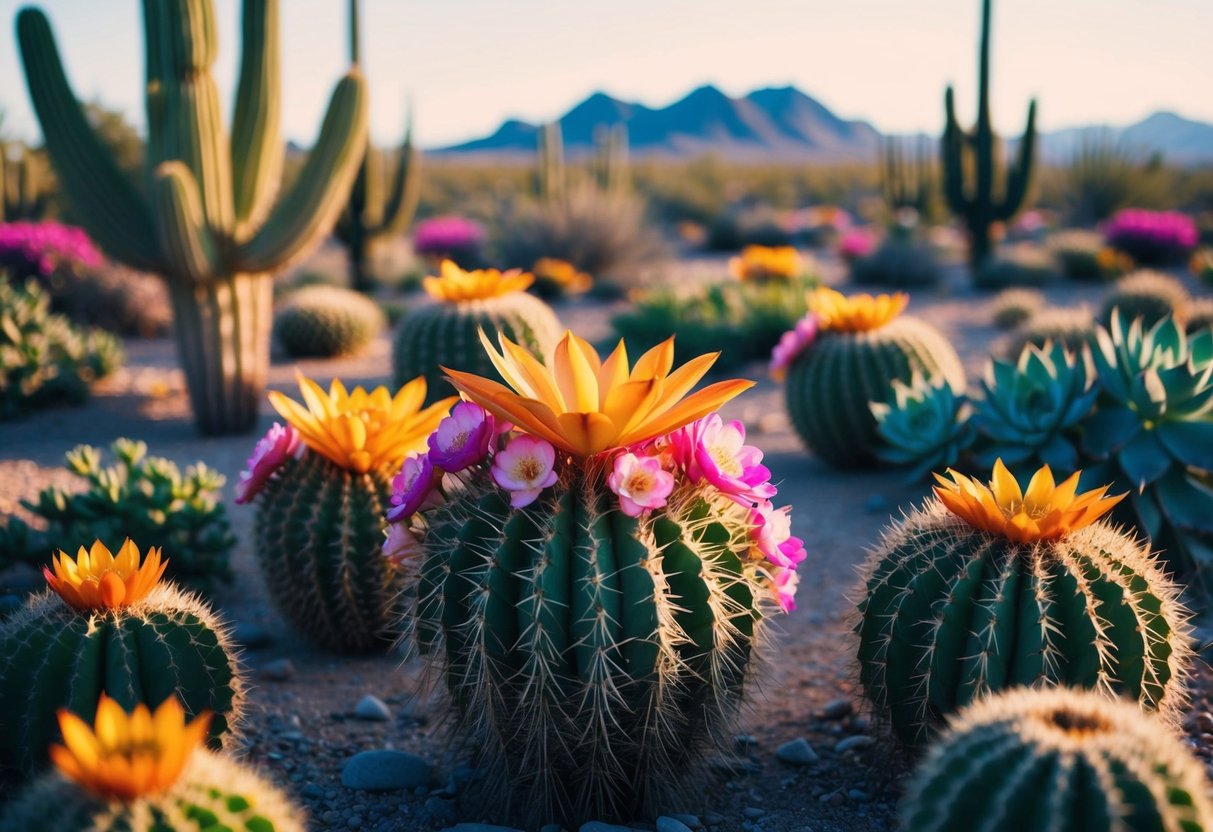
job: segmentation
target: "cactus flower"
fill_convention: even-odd
[[[803,262],[797,250],[790,246],[781,246],[771,247],[751,244],[743,249],[740,256],[731,258],[728,265],[730,273],[740,281],[753,281],[777,279],[787,280],[799,276],[804,270]]]
[[[864,293],[848,296],[827,287],[819,287],[808,294],[808,307],[817,314],[819,330],[826,331],[864,332],[882,327],[902,313],[908,304],[909,296],[905,293],[871,295]]]
[[[407,525],[402,523],[390,523],[382,550],[383,555],[395,568],[403,568],[410,562],[419,562],[423,552],[423,546],[421,542]]]
[[[772,351],[769,366],[769,372],[772,378],[778,381],[785,380],[788,369],[799,355],[809,348],[816,338],[818,330],[818,319],[816,313],[810,312],[798,321],[793,329],[784,333]]]
[[[460,401],[451,411],[450,415],[443,419],[428,440],[430,458],[435,466],[445,471],[454,472],[460,471],[483,460],[488,454],[490,444],[497,432],[494,417],[474,402]]]
[[[776,494],[776,489],[770,482],[770,471],[760,463],[764,455],[758,448],[745,444],[745,429],[743,424],[736,420],[725,423],[718,413],[712,413],[673,433],[670,439],[675,459],[683,466],[692,480],[704,480],[737,502],[749,506],[768,500]]]
[[[167,565],[167,560],[162,561],[160,548],[149,548],[141,566],[139,548],[128,537],[116,556],[99,540],[95,540],[90,549],[80,546],[75,561],[61,549],[52,560],[53,572],[44,566],[43,573],[50,587],[68,604],[78,610],[120,609],[138,603],[156,586]]]
[[[303,448],[297,432],[289,424],[284,427],[281,423],[275,422],[264,437],[258,441],[248,461],[246,469],[240,473],[236,488],[236,504],[244,504],[250,502],[261,490],[265,484],[287,459],[298,454]]]
[[[535,501],[543,490],[555,484],[558,476],[554,469],[555,459],[555,450],[551,443],[525,434],[513,437],[495,456],[491,471],[494,481],[503,488],[511,492],[511,507],[522,508]]]
[[[803,541],[791,534],[791,526],[790,505],[777,509],[769,502],[764,502],[752,511],[751,518],[754,525],[753,540],[755,548],[769,562],[779,567],[793,568],[806,557]]]
[[[615,459],[613,469],[608,478],[608,486],[619,497],[621,510],[630,517],[637,517],[649,510],[664,507],[675,483],[673,474],[663,469],[662,462],[658,457],[646,456],[642,457],[627,451]]]
[[[115,701],[102,693],[97,706],[94,728],[64,708],[57,712],[63,743],[50,746],[50,757],[62,775],[102,798],[131,801],[142,796],[162,792],[173,786],[181,775],[191,756],[207,735],[211,713],[205,710],[187,724],[184,710],[175,696],[168,696],[152,714],[146,704],[139,704],[129,714]]]
[[[450,260],[443,260],[440,266],[440,276],[426,276],[423,281],[423,288],[435,300],[447,303],[453,303],[493,298],[527,289],[534,280],[534,275],[516,269],[504,272],[494,269],[466,271]]]
[[[774,589],[777,601],[782,611],[786,613],[796,609],[795,598],[799,582],[799,576],[794,568],[775,567],[770,570],[773,590]]]
[[[404,460],[400,471],[393,479],[391,501],[392,506],[385,515],[389,523],[396,523],[423,509],[437,505],[439,499],[436,489],[443,472],[436,467],[429,455],[417,453],[411,455]]]

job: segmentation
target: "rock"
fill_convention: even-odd
[[[805,738],[801,737],[781,745],[776,752],[777,759],[786,764],[800,766],[808,765],[818,761],[819,757]]]
[[[659,816],[656,822],[656,832],[690,832],[690,827],[681,821],[670,816]]]
[[[324,797],[325,791],[318,785],[314,783],[307,783],[303,788],[301,792],[302,796],[306,799],[316,800]]]
[[[427,786],[431,779],[433,771],[433,765],[417,755],[393,750],[371,750],[358,753],[347,761],[342,771],[342,784],[348,788],[358,790],[381,791],[401,789],[414,789]]]
[[[295,668],[292,662],[288,659],[278,659],[267,663],[261,666],[260,671],[261,678],[271,681],[286,681],[292,678],[295,674]]]
[[[834,751],[838,753],[843,753],[847,751],[868,747],[874,743],[872,737],[865,735],[853,735],[840,740],[834,747]]]
[[[591,821],[584,824],[580,827],[579,832],[634,832],[629,827],[604,823],[600,821]]]
[[[557,823],[551,823],[540,828],[540,832],[565,832],[563,826]]]
[[[454,825],[443,830],[443,832],[521,832],[513,828],[484,823],[465,823],[467,822]],[[559,832],[559,825],[555,828]]]
[[[680,813],[676,813],[668,816],[678,821],[691,829],[697,829],[702,828],[703,824],[698,816],[692,814]]]
[[[821,718],[828,720],[838,720],[850,715],[853,711],[853,705],[850,699],[843,698],[833,700],[825,705],[821,711]]]
[[[724,816],[715,812],[709,811],[703,815],[703,823],[707,826],[717,826],[723,824],[728,819]]]
[[[273,641],[273,637],[267,628],[256,622],[240,622],[233,628],[233,637],[236,643],[246,649],[255,650],[269,646]]]
[[[354,712],[355,717],[362,720],[376,722],[387,722],[391,720],[392,714],[388,706],[378,697],[367,694],[356,705]]]
[[[867,793],[860,789],[852,788],[847,793],[848,798],[856,802],[868,802],[871,798]]]
[[[764,809],[756,807],[745,807],[743,810],[744,817],[751,820],[756,820],[764,816],[766,812]]]

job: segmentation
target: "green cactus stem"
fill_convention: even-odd
[[[934,205],[937,186],[935,165],[931,157],[930,141],[925,137],[919,137],[912,150],[906,146],[906,141],[891,137],[883,141],[882,163],[880,167],[882,194],[887,205],[894,212],[903,209],[912,209],[921,218],[929,218]]]
[[[559,121],[542,125],[538,135],[538,149],[536,179],[536,190],[541,200],[549,203],[558,201],[564,197],[567,191],[567,179],[561,127]]]

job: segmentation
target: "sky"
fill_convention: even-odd
[[[937,131],[941,127],[943,88],[955,83],[961,119],[970,120],[976,107],[976,57],[980,2],[972,0],[363,0],[364,66],[372,88],[372,133],[379,143],[398,142],[409,96],[416,110],[418,139],[423,146],[439,146],[490,133],[505,117],[550,121],[596,89],[653,106],[666,105],[702,83],[713,83],[733,96],[764,86],[796,85],[845,118],[864,118],[885,132]],[[993,92],[995,125],[1006,134],[1021,132],[1029,98],[1038,96],[1042,129],[1088,124],[1128,124],[1160,109],[1213,123],[1213,0],[1002,0],[996,2]],[[139,0],[43,0],[78,97],[120,109],[141,127],[143,54]],[[316,135],[331,88],[348,64],[345,0],[281,0],[285,137],[308,145]],[[40,135],[24,86],[12,23],[21,2],[0,0],[0,105],[5,111],[4,132],[30,141]],[[238,54],[238,0],[215,0],[220,28],[219,57],[214,72],[229,115]]]

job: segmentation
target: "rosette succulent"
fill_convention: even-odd
[[[966,396],[957,393],[945,379],[930,381],[915,371],[909,385],[896,378],[892,383],[893,397],[886,402],[873,402],[870,406],[877,423],[877,430],[885,445],[876,451],[883,461],[910,468],[908,479],[918,480],[932,471],[955,466],[972,445],[977,435],[970,417],[971,407]]]

